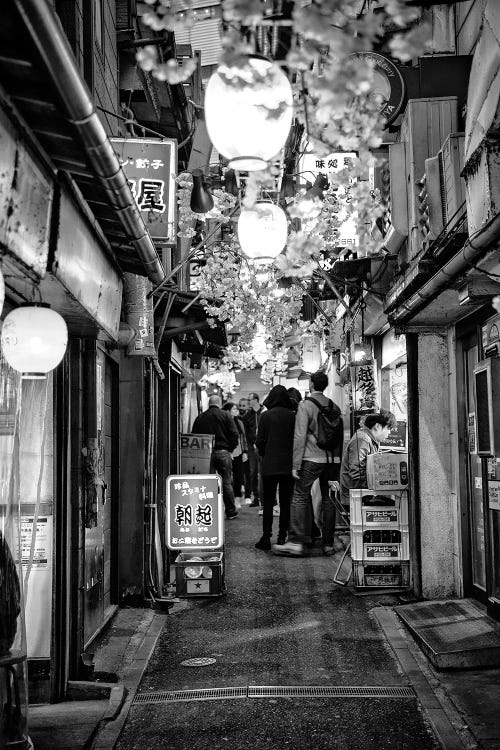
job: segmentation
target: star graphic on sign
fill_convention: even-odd
[[[195,585],[195,588],[201,588],[201,583],[197,582]]]

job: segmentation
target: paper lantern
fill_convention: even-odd
[[[302,369],[308,373],[314,373],[321,367],[321,356],[320,341],[317,336],[310,335],[310,336],[302,336]]]
[[[242,65],[236,68],[222,65],[213,73],[206,88],[204,108],[207,130],[213,145],[229,162],[229,166],[238,170],[253,171],[266,168],[268,162],[276,156],[285,143],[291,127],[293,112],[293,98],[291,86],[286,76],[276,64],[262,58],[248,57]]]
[[[15,309],[6,316],[2,327],[1,340],[3,353],[10,366],[27,377],[43,377],[60,363],[66,351],[68,336],[66,324],[63,318],[55,311],[44,305],[27,305]]]
[[[238,221],[237,229],[239,242],[243,253],[252,260],[261,261],[271,260],[277,257],[286,245],[288,229],[286,215],[280,207],[270,202],[258,202],[250,209],[242,209]]]

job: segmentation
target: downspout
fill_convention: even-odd
[[[95,109],[91,95],[78,69],[73,53],[55,12],[46,0],[13,0],[49,73],[71,121],[79,133],[91,166],[103,185],[111,204],[116,211],[123,228],[132,241],[149,279],[155,284],[159,284],[165,275],[155,247],[148,233],[117,157]]]
[[[461,250],[449,261],[428,281],[406,301],[401,303],[398,309],[389,317],[392,324],[398,323],[412,314],[416,314],[423,307],[458,275],[469,268],[489,249],[496,243],[500,242],[500,214],[496,214],[490,222],[471,239],[467,240]]]

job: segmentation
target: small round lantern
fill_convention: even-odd
[[[237,229],[239,242],[243,252],[248,258],[258,261],[272,260],[280,254],[286,244],[288,228],[286,215],[280,207],[270,202],[258,202],[250,209],[242,209],[238,221]]]
[[[66,324],[63,318],[55,311],[51,309],[46,305],[29,305],[16,308],[6,316],[2,326],[1,339],[2,350],[5,357],[10,366],[28,378],[37,378],[43,377],[60,363],[66,351],[68,336]]]
[[[232,67],[221,65],[212,75],[206,88],[204,108],[207,128],[211,142],[220,153],[228,159],[230,167],[237,170],[252,171],[264,169],[269,161],[278,154],[285,143],[291,127],[293,112],[293,98],[291,86],[286,76],[276,64],[258,57],[248,57],[242,66]]]

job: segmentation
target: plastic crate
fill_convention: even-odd
[[[397,563],[377,563],[377,564],[358,562],[353,561],[353,577],[354,583],[357,588],[373,587],[374,588],[406,588],[410,586],[410,565],[409,561],[401,561]]]
[[[183,598],[194,597],[214,597],[223,595],[225,591],[224,570],[224,553],[220,551],[216,552],[204,551],[194,552],[180,553],[177,557],[174,564],[175,570],[176,596]]]
[[[404,525],[408,523],[408,495],[406,490],[395,491],[390,493],[378,492],[368,489],[355,489],[350,491],[350,517],[351,523],[358,525],[363,524],[366,520],[368,512],[375,513],[378,511],[389,511],[397,509],[398,525]],[[379,525],[375,520],[372,525]],[[378,498],[384,499],[380,502],[377,502]]]
[[[396,561],[409,559],[409,537],[408,526],[396,528],[376,528],[351,525],[350,533],[351,541],[351,559],[358,561]]]

